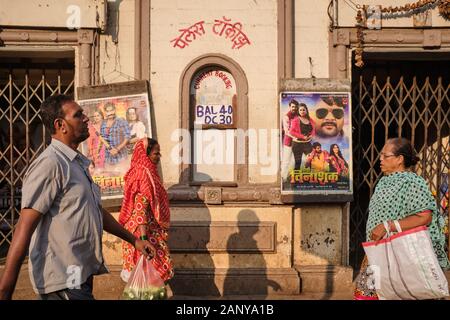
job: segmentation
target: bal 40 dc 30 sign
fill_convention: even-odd
[[[196,124],[217,125],[229,125],[233,124],[233,105],[196,105]]]

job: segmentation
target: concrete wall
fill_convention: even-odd
[[[230,207],[199,206],[195,207],[171,207],[171,225],[169,245],[176,268],[185,268],[189,269],[202,268],[291,268],[292,244],[293,240],[292,209],[288,207]],[[121,241],[114,236],[104,233],[104,253],[107,265],[122,265]],[[116,219],[119,213],[114,213]]]
[[[261,128],[268,129],[278,127],[277,118],[277,30],[276,1],[265,0],[261,1],[249,1],[231,0],[226,2],[215,0],[206,2],[190,0],[182,1],[152,0],[151,21],[151,85],[157,123],[166,123],[157,127],[158,138],[161,142],[162,153],[168,157],[172,149],[176,146],[176,142],[170,139],[172,133],[179,127],[180,107],[180,77],[185,67],[194,59],[202,55],[213,53],[221,53],[237,62],[244,71],[247,78],[249,89],[248,99],[249,103],[249,128],[257,129]],[[225,16],[233,22],[241,22],[242,30],[252,43],[239,49],[232,49],[232,42],[224,36],[219,36],[213,33],[212,29],[215,19],[221,19]],[[188,27],[200,21],[204,21],[205,34],[200,36],[186,47],[182,49],[173,46],[170,41],[180,35],[179,29]],[[276,181],[276,172],[272,175],[261,175],[258,165],[251,165],[249,169],[250,181],[255,183],[272,182]],[[163,159],[162,167],[165,183],[178,182],[178,167]],[[278,140],[272,150],[278,150]]]
[[[184,69],[194,58],[210,53],[221,53],[236,61],[245,72],[249,87],[249,128],[257,129],[278,128],[277,49],[277,9],[275,1],[243,1],[235,0],[225,3],[218,1],[209,2],[206,9],[204,1],[186,1],[178,2],[153,0],[151,11],[151,91],[155,112],[157,137],[161,144],[163,157],[162,162],[163,180],[168,184],[176,183],[178,179],[178,167],[170,161],[171,150],[177,143],[170,139],[173,131],[179,128],[180,106],[180,78]],[[174,262],[178,268],[229,268],[257,267],[278,268],[291,268],[294,256],[294,264],[313,265],[340,264],[342,260],[342,206],[313,206],[296,211],[295,220],[290,206],[258,207],[251,205],[246,207],[172,207],[172,227],[171,236],[179,240],[172,240]],[[295,59],[296,77],[310,77],[312,72],[315,77],[328,77],[328,18],[325,13],[328,3],[322,2],[313,7],[308,1],[297,1],[295,8],[296,15],[295,36]],[[252,43],[239,49],[233,49],[230,41],[213,33],[214,20],[225,17],[242,24],[242,29]],[[237,233],[242,219],[259,226],[257,234],[248,236],[249,246],[254,245],[246,252],[228,252],[227,243],[231,235]],[[186,28],[200,21],[204,21],[205,34],[200,36],[183,49],[173,46],[172,40],[180,35],[179,29]],[[205,238],[205,229],[209,230],[210,241],[188,238],[194,249],[196,240],[198,247],[206,252],[190,252],[177,249],[180,240],[187,235],[182,233],[182,223],[192,222],[186,230],[200,230]],[[133,55],[129,43],[133,41],[133,29],[122,27],[128,22],[125,12],[120,12],[119,41],[116,49]],[[120,244],[113,236],[105,235],[105,255],[109,264],[121,264]],[[261,165],[250,165],[249,176],[250,182],[276,182],[276,175],[261,175]],[[132,1],[120,2],[120,11],[125,10],[130,16],[133,10]],[[107,58],[102,47],[101,66],[113,67],[114,59]],[[261,251],[260,246],[266,246],[271,235],[274,240],[274,251]],[[120,68],[132,70],[132,60],[120,59]],[[102,43],[112,47],[111,36],[102,36]],[[267,150],[277,152],[278,144],[269,146]]]
[[[135,41],[134,35],[135,21],[135,0],[122,0],[120,1],[108,2],[108,15],[107,28],[104,34],[100,34],[100,62],[99,66],[100,84],[111,83],[135,80],[134,67]]]
[[[323,0],[317,1],[311,6],[311,1],[305,0],[295,1],[295,15],[294,22],[295,26],[294,33],[295,37],[294,54],[295,78],[310,78],[313,76],[319,78],[326,78],[329,76],[328,65],[329,54],[328,35],[329,18],[326,13],[329,2]]]
[[[294,218],[294,233],[296,236],[294,242],[294,265],[339,265],[342,261],[342,243],[346,240],[342,232],[343,218],[341,206],[310,206],[303,206],[295,211]]]

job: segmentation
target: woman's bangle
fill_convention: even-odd
[[[148,239],[147,235],[141,235],[140,238],[142,240],[148,240]]]
[[[388,224],[389,226],[389,230],[392,232],[396,232],[397,230],[395,225],[393,221],[394,220],[389,220]]]

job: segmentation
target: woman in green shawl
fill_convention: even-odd
[[[450,268],[450,263],[445,252],[444,219],[439,212],[435,201],[425,180],[412,171],[418,159],[410,142],[403,138],[394,138],[387,141],[380,154],[381,170],[384,176],[378,182],[369,204],[369,214],[366,229],[366,235],[367,241],[376,241],[381,239],[387,234],[382,222],[387,221],[391,231],[396,231],[393,221],[397,219],[403,231],[420,226],[427,225],[435,252],[441,267],[445,270]],[[366,273],[367,265],[367,259],[365,258],[361,267],[361,272],[357,279],[354,298],[358,300],[372,300],[377,299],[376,291],[370,285],[370,275]]]

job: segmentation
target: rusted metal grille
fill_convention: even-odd
[[[377,181],[381,176],[379,165],[379,155],[387,138],[402,136],[411,140],[421,160],[416,167],[416,172],[425,178],[447,222],[445,231],[448,238],[448,173],[450,166],[450,148],[449,139],[450,117],[450,81],[448,72],[450,63],[445,61],[372,61],[362,70],[355,70],[353,74],[353,122],[354,126],[353,139],[354,183],[355,199],[351,206],[350,231],[350,264],[357,268],[362,260],[364,253],[361,244],[365,239],[369,200],[374,191]]]
[[[74,80],[74,63],[59,62],[34,64],[33,63],[19,62],[15,59],[10,60],[14,62],[1,61],[0,66],[0,259],[4,257],[11,241],[14,228],[19,216],[21,195],[22,180],[29,165],[45,148],[50,139],[42,124],[39,112],[40,103],[48,96],[59,93],[73,94]]]

